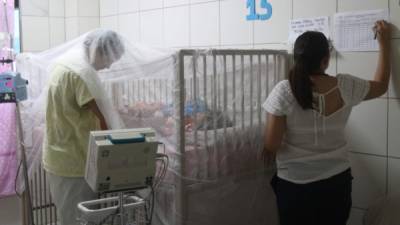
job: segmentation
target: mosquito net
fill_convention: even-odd
[[[176,224],[183,221],[187,224],[273,224],[277,222],[272,191],[268,185],[271,170],[266,170],[262,161],[256,158],[263,145],[263,133],[266,117],[261,105],[274,85],[285,76],[286,60],[286,52],[270,50],[183,50],[151,48],[143,45],[130,43],[115,33],[107,30],[97,29],[60,46],[37,54],[24,53],[17,57],[17,69],[29,83],[28,94],[30,99],[21,103],[25,143],[27,154],[29,175],[32,179],[40,166],[45,119],[47,88],[52,68],[58,64],[64,65],[79,73],[94,97],[110,128],[129,128],[152,127],[156,132],[157,139],[166,147],[159,150],[170,158],[163,181],[157,186],[154,219],[154,224]],[[23,182],[18,182],[19,190],[24,188]],[[160,168],[166,165],[156,165]]]

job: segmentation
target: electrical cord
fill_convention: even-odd
[[[17,196],[20,198],[22,197],[21,193],[18,192],[17,187],[17,183],[20,171],[22,164],[22,160],[21,160],[18,166],[17,171],[14,182],[14,190]]]

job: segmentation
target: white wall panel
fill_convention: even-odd
[[[145,43],[151,46],[163,46],[164,44],[163,29],[163,10],[161,9],[159,10],[155,10],[142,12],[141,11],[140,16],[141,42]]]
[[[49,2],[49,15],[52,17],[64,17],[65,15],[65,0],[52,0],[50,1]]]
[[[294,0],[293,3],[293,18],[307,18],[311,17],[328,16],[332,16],[335,12],[336,14],[337,4],[337,0],[304,0],[298,1]],[[312,7],[309,6],[314,6]]]
[[[221,45],[249,44],[253,44],[253,23],[245,20],[243,16],[238,15],[246,15],[247,10],[244,6],[243,1],[233,0],[220,1],[220,15],[221,25],[220,29],[221,37]]]
[[[210,3],[191,5],[190,13],[191,11],[190,20],[190,28],[191,46],[200,46],[219,45],[219,2],[212,2]]]
[[[22,16],[22,33],[23,51],[28,52],[36,52],[45,50],[50,47],[49,32],[49,17],[40,17]]]
[[[377,99],[364,102],[354,108],[349,119],[346,129],[346,136],[348,140],[350,150],[358,152],[378,155],[385,156],[387,155],[387,104],[388,104],[386,99]]]
[[[21,11],[21,15],[24,16],[49,16],[49,0],[24,0],[20,2]]]
[[[388,183],[389,187],[388,188],[389,194],[399,194],[400,188],[400,158],[389,158],[388,164],[389,162],[388,169]]]
[[[99,0],[79,0],[78,3],[78,15],[82,17],[99,17],[100,13],[100,4]]]
[[[388,9],[388,0],[338,0],[338,8],[339,12],[348,11],[368,10],[383,9]]]
[[[378,198],[384,196],[386,191],[386,158],[366,155],[360,154],[350,154],[350,158],[352,167],[353,181],[353,189],[352,193],[353,203],[353,207],[367,209],[369,205],[373,202]]]
[[[273,7],[273,14],[270,20],[255,20],[254,42],[255,44],[266,43],[286,43],[288,36],[288,25],[291,18],[291,6],[292,0],[271,0],[267,2],[270,2]],[[241,15],[244,21],[247,14]]]
[[[97,17],[80,17],[79,20],[78,25],[79,23],[79,34],[83,34],[94,29],[98,28],[100,25],[99,18]]]
[[[61,44],[65,42],[65,37],[66,39],[65,32],[65,19],[63,18],[50,18],[50,47],[54,47]]]
[[[388,155],[391,156],[400,157],[400,136],[399,138],[400,130],[400,100],[399,100],[391,99],[393,100],[389,100],[389,111],[388,116],[389,114],[388,131]]]
[[[140,26],[139,13],[133,13],[129,14],[125,14],[119,15],[119,24],[118,22],[119,27],[118,29],[121,35],[125,36],[127,39],[133,43],[140,41]]]
[[[119,0],[118,5],[118,13],[130,13],[139,11],[139,0]]]
[[[189,46],[189,34],[190,36],[189,27],[189,20],[186,18],[189,18],[189,6],[172,7],[164,9],[164,20],[165,42],[166,47]]]

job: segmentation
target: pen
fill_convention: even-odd
[[[377,38],[377,31],[376,26],[373,27],[374,35],[374,40],[378,39]]]

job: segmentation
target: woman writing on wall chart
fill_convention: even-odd
[[[329,42],[321,32],[306,32],[297,39],[294,46],[294,64],[290,72],[288,80],[282,81],[276,85],[263,106],[268,113],[268,122],[265,135],[264,156],[270,159],[276,156],[277,164],[277,173],[271,182],[276,195],[280,221],[280,225],[345,225],[348,218],[352,203],[351,199],[352,179],[349,161],[347,155],[347,146],[344,134],[344,129],[353,106],[365,100],[376,98],[387,92],[390,75],[390,38],[391,32],[389,24],[384,21],[376,21],[375,28],[379,44],[379,56],[377,68],[373,80],[368,81],[346,74],[339,74],[335,77],[324,73],[329,66],[330,54]]]

